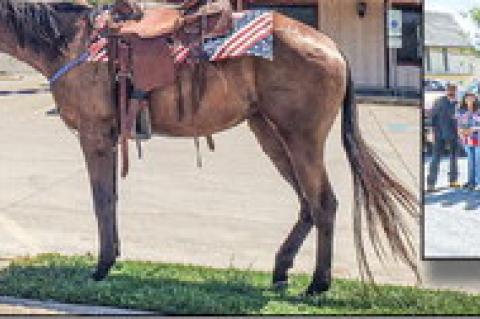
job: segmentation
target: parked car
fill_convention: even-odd
[[[425,79],[424,82],[424,88],[430,91],[444,91],[446,87],[447,83],[447,81],[434,79]]]

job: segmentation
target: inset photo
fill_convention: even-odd
[[[425,207],[424,220],[424,259],[445,259],[480,258],[480,157],[480,19],[480,0],[463,1],[427,0],[425,4],[425,28],[424,131],[424,203]]]

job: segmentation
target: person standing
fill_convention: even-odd
[[[432,158],[429,168],[429,172],[427,178],[427,192],[433,192],[437,181],[439,168],[442,155],[448,145],[450,166],[449,177],[450,187],[461,187],[457,180],[458,176],[457,153],[459,147],[458,138],[457,122],[455,117],[457,101],[456,97],[457,93],[457,86],[453,83],[449,83],[446,88],[446,94],[435,101],[432,110],[432,124],[434,139],[433,143]]]
[[[477,96],[472,92],[467,92],[464,97],[456,116],[458,126],[459,134],[468,156],[468,180],[464,187],[472,190],[479,186],[480,186],[480,138],[479,140],[480,116],[479,105]]]

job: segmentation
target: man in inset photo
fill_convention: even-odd
[[[438,176],[441,158],[447,150],[449,157],[449,186],[455,188],[461,186],[458,182],[458,167],[457,160],[458,144],[457,122],[455,118],[455,114],[457,106],[457,85],[453,83],[448,83],[445,94],[437,99],[434,103],[431,114],[431,121],[433,134],[432,157],[429,168],[427,180],[427,192],[434,192]]]

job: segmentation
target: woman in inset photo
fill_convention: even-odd
[[[473,190],[480,186],[480,145],[479,141],[480,119],[479,104],[478,97],[472,92],[466,92],[460,106],[456,114],[456,116],[458,123],[458,129],[460,138],[465,148],[468,158],[468,179],[464,187],[468,189]]]

